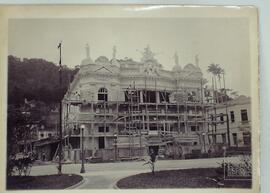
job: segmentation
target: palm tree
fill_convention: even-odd
[[[227,97],[225,83],[225,78],[224,74],[225,74],[224,68],[223,70],[218,64],[216,64],[213,63],[208,66],[208,72],[212,73],[214,79],[216,84],[216,77],[218,78],[220,86],[220,91],[222,92],[223,90],[225,95],[226,115],[227,129],[228,145],[230,148],[230,135],[228,117],[227,101]],[[224,88],[221,88],[221,75],[223,75],[223,80]],[[215,101],[219,102],[218,101],[220,100],[217,100],[216,94],[219,94],[215,91],[214,90],[214,95]],[[216,107],[214,105],[215,118],[213,119],[216,119]],[[216,131],[216,123],[214,124],[215,128],[215,133]],[[222,97],[222,102],[224,102],[223,99],[225,97]]]
[[[206,70],[214,75],[216,74],[217,68],[219,68],[219,64],[215,64],[213,63],[208,66],[208,70]]]
[[[225,73],[224,70],[225,69],[223,69],[218,65],[220,64],[215,64],[213,63],[208,66],[208,70],[206,70],[210,73],[212,73],[214,81],[214,89],[217,89],[217,83],[216,79],[218,79],[219,83],[220,90],[221,88],[222,90],[221,81],[221,75]]]
[[[216,70],[216,74],[218,78],[220,87],[220,90],[222,88],[221,83],[221,75],[225,73],[224,70],[223,68],[222,70],[222,68],[218,66]]]
[[[218,78],[220,87],[221,89],[221,76],[224,72],[224,68],[223,70],[219,65],[220,64],[215,64],[213,63],[208,66],[208,70],[207,71],[213,75],[215,79],[215,84],[216,82],[216,77]]]
[[[211,72],[213,77],[212,79],[213,89],[215,90],[216,88],[216,83],[217,69],[220,67],[218,66],[220,65],[216,64],[213,63],[209,65],[207,70],[210,74]],[[214,96],[212,97],[214,97],[214,101],[216,101],[216,95],[214,90],[214,94],[213,92]]]

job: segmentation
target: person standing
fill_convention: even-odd
[[[154,175],[155,173],[155,169],[156,155],[153,149],[150,149],[150,154],[149,152],[150,157],[151,165],[152,174]]]

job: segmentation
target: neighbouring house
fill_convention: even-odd
[[[230,142],[230,147],[236,150],[237,148],[248,149],[250,150],[251,146],[251,98],[242,95],[234,99],[227,101],[227,103],[216,104],[214,108],[208,109],[209,116],[212,115],[212,119],[216,116],[216,124],[208,124],[208,142],[210,146],[214,144],[214,145],[218,145],[222,146],[224,145],[228,145],[228,135]]]

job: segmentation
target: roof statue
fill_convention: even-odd
[[[87,43],[85,48],[86,52],[86,58],[82,60],[81,65],[84,65],[93,64],[93,62],[91,58],[90,57],[90,48],[88,43]]]
[[[115,44],[113,47],[112,57],[111,64],[116,66],[119,67],[120,67],[120,65],[116,58],[116,56],[117,50]]]
[[[198,54],[196,54],[195,57],[195,61],[196,67],[199,67],[199,61]]]
[[[160,75],[158,71],[158,67],[157,69],[156,65],[152,64],[151,64],[147,65],[147,66],[144,71],[145,73],[145,74],[153,76],[159,76]]]
[[[140,51],[140,52],[142,55],[141,61],[143,62],[152,61],[156,63],[157,63],[157,60],[153,57],[158,54],[153,52],[152,52],[149,45],[147,45],[146,49],[145,47],[143,52]]]
[[[112,58],[115,59],[116,58],[116,54],[117,50],[115,45],[114,44],[113,49]]]
[[[179,57],[176,51],[174,55],[175,56],[173,56],[175,61],[175,65],[174,65],[172,70],[175,72],[180,72],[181,70],[181,66],[179,64]]]
[[[195,57],[195,64],[198,70],[198,72],[202,73],[201,72],[201,70],[199,66],[199,57],[198,56],[200,55],[196,54]]]

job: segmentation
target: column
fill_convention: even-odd
[[[143,91],[139,91],[140,95],[140,103],[143,103]]]
[[[143,112],[142,119],[143,129],[145,132],[145,112]]]
[[[149,121],[149,117],[147,105],[146,103],[146,115],[147,127],[148,133],[150,129]]]
[[[92,143],[92,149],[91,147],[92,151],[92,157],[94,157],[95,151],[95,147],[94,138],[95,140],[94,136],[95,132],[94,134],[94,124],[95,123],[91,122],[91,129]]]
[[[159,91],[156,91],[156,103],[160,103],[160,98]]]

